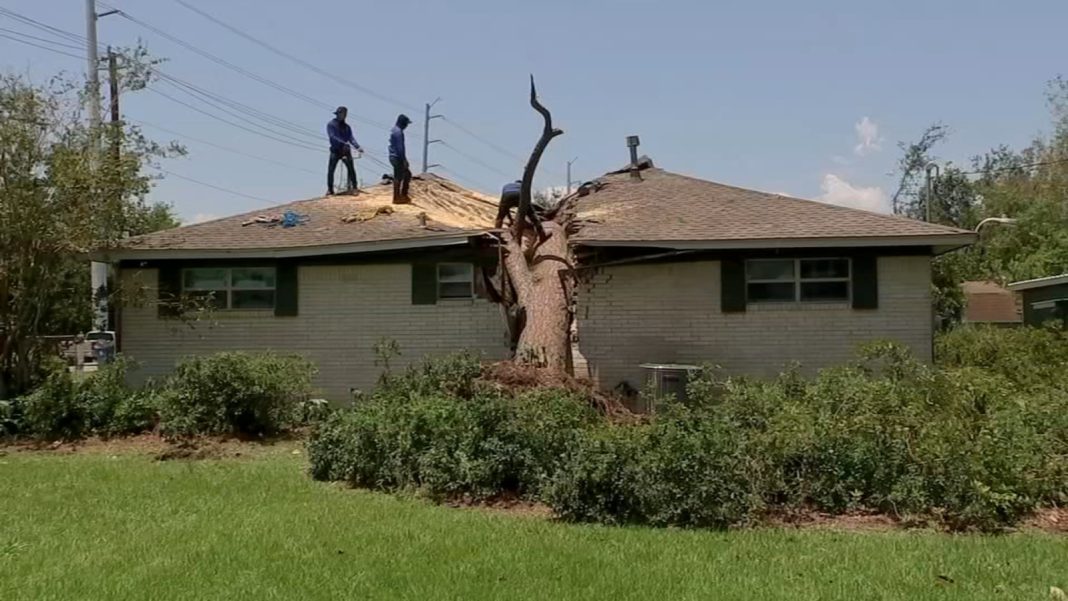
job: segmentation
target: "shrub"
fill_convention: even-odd
[[[345,480],[357,486],[388,490],[414,490],[439,498],[468,497],[482,499],[506,492],[535,498],[581,425],[594,419],[592,412],[567,392],[546,390],[517,395],[506,394],[476,383],[478,363],[466,354],[432,361],[401,376],[392,377],[372,395],[349,409],[340,410],[314,429],[308,445],[313,478],[329,480]]]
[[[1025,327],[1015,328],[1001,328],[990,326],[962,326],[936,337],[935,355],[940,365],[951,368],[960,367],[978,367],[1003,376],[1025,389],[1052,386],[1068,391],[1068,337],[1063,332],[1049,329]]]
[[[300,404],[311,394],[311,379],[315,372],[313,365],[301,357],[264,353],[225,352],[208,356],[191,358],[180,363],[160,397],[161,428],[165,434],[179,436],[228,434],[261,436],[274,434],[287,430],[299,422]]]
[[[613,524],[636,523],[649,525],[722,528],[747,522],[762,506],[760,494],[754,488],[744,442],[727,423],[708,415],[699,415],[679,406],[669,406],[649,425],[608,426],[586,433],[572,449],[568,460],[554,476],[546,500],[560,517],[573,521],[592,521]]]
[[[21,415],[20,430],[36,438],[43,439],[79,439],[91,432],[91,420],[90,409],[77,394],[77,385],[65,365],[58,361],[49,367],[49,372],[43,381],[34,391],[20,399],[18,403]]]
[[[440,499],[459,496],[485,498],[506,492],[546,501],[562,519],[603,523],[722,528],[750,522],[767,510],[878,511],[913,520],[935,521],[950,528],[993,530],[1016,522],[1041,505],[1068,503],[1068,391],[1043,379],[1039,371],[1025,378],[1013,372],[1016,359],[972,342],[983,352],[959,350],[953,366],[937,368],[919,363],[902,347],[886,343],[870,345],[856,362],[824,370],[811,378],[792,368],[773,380],[722,378],[709,371],[691,381],[686,404],[668,402],[658,405],[656,414],[636,423],[614,424],[591,413],[586,400],[565,391],[544,388],[518,394],[480,381],[470,356],[438,361],[385,380],[384,385],[353,408],[336,412],[314,430],[309,446],[313,477],[384,490],[418,490]],[[1059,342],[1039,334],[1044,347],[1060,353]]]
[[[135,434],[152,428],[156,420],[155,396],[149,392],[131,390],[125,382],[132,363],[120,357],[114,362],[100,367],[98,371],[85,374],[82,378],[76,379],[61,362],[55,363],[41,385],[17,403],[21,415],[18,425],[21,431],[36,438],[49,439],[61,438],[71,440],[94,434],[107,436]]]

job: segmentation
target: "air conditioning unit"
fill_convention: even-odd
[[[694,373],[700,371],[700,367],[695,365],[677,364],[641,364],[641,366],[647,373],[647,381],[653,391],[655,400],[670,397],[680,401],[687,401],[686,389],[690,378]],[[652,406],[646,409],[651,410]]]

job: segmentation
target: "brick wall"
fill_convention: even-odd
[[[375,364],[374,344],[382,337],[398,341],[402,355],[392,362],[394,370],[428,356],[447,354],[463,349],[477,350],[490,359],[500,359],[508,356],[508,339],[498,306],[485,300],[445,300],[433,305],[411,305],[410,264],[381,265],[303,266],[299,269],[299,316],[275,317],[271,311],[215,312],[208,321],[195,323],[193,329],[178,320],[162,320],[157,317],[156,298],[157,273],[155,269],[123,270],[121,274],[124,290],[145,290],[137,306],[123,308],[121,318],[121,339],[123,352],[142,364],[135,378],[158,377],[171,372],[179,358],[227,350],[271,350],[300,353],[318,365],[319,373],[315,383],[326,398],[341,401],[349,399],[351,387],[369,392],[382,372]]]
[[[855,310],[847,303],[749,305],[745,313],[723,313],[720,309],[720,266],[718,261],[660,264],[638,264],[601,268],[579,287],[577,313],[579,359],[575,365],[587,365],[588,375],[604,388],[612,388],[623,380],[640,389],[644,385],[642,363],[713,363],[730,373],[774,376],[789,362],[799,361],[810,370],[854,358],[857,346],[873,339],[893,339],[909,346],[923,361],[931,358],[932,321],[930,291],[930,258],[925,256],[881,257],[878,261],[879,307],[873,310]]]

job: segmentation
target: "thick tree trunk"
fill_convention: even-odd
[[[517,362],[564,372],[571,370],[570,335],[571,317],[571,263],[566,224],[550,221],[541,222],[532,209],[532,184],[539,161],[550,141],[564,132],[553,127],[551,113],[538,101],[534,81],[531,76],[530,104],[544,119],[543,131],[525,167],[520,194],[520,201],[513,227],[504,236],[504,268],[515,293],[513,299],[515,311],[522,317],[515,321],[521,325],[515,356]]]
[[[564,226],[551,221],[542,224],[548,238],[539,245],[532,235],[524,240],[537,246],[532,249],[522,249],[515,238],[508,237],[505,264],[515,290],[517,303],[524,315],[524,326],[519,336],[516,352],[516,361],[559,371],[571,371],[570,341],[571,309],[571,285],[569,249]]]

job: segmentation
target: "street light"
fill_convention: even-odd
[[[989,223],[995,223],[1007,225],[1013,225],[1017,223],[1017,219],[1013,218],[1009,218],[1003,215],[1000,217],[994,217],[983,219],[975,228],[975,232],[978,234],[983,227]]]

